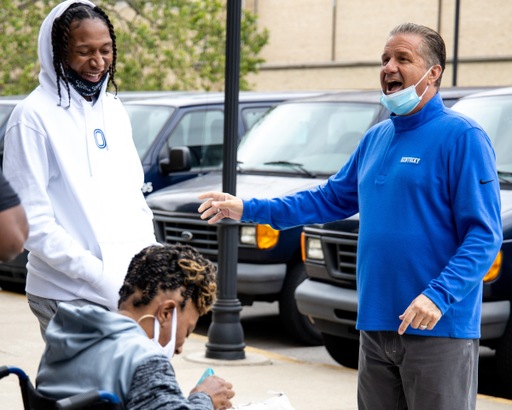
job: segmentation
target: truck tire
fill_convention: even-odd
[[[312,320],[298,311],[295,299],[295,289],[307,278],[303,262],[300,262],[288,268],[285,280],[279,298],[279,308],[282,324],[285,332],[291,335],[294,339],[302,344],[310,346],[317,346],[323,344],[320,332],[315,329],[312,323]]]
[[[324,333],[321,334],[326,348],[331,357],[337,362],[343,366],[354,369],[358,369],[359,353],[359,341],[357,340],[344,338]]]
[[[499,341],[496,350],[496,356],[495,354],[498,376],[499,380],[501,380],[502,386],[509,382],[512,378],[512,318],[510,318],[506,327],[505,332]]]

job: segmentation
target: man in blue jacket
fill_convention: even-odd
[[[434,30],[407,22],[396,27],[391,31],[383,52],[381,70],[382,104],[393,112],[389,119],[374,126],[368,131],[347,163],[323,186],[283,198],[244,201],[226,194],[212,192],[201,195],[200,199],[210,198],[199,207],[203,219],[212,216],[210,224],[226,217],[270,225],[277,229],[316,223],[324,223],[360,214],[357,285],[359,302],[357,328],[361,331],[358,394],[359,408],[365,410],[385,409],[436,410],[474,409],[476,405],[478,353],[483,278],[495,259],[501,245],[500,193],[493,148],[484,130],[471,119],[444,107],[438,91],[445,66],[446,54],[444,41]]]

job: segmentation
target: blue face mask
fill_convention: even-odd
[[[398,92],[388,95],[382,94],[380,101],[384,107],[385,107],[395,114],[401,116],[406,115],[413,111],[421,101],[429,86],[428,85],[421,97],[417,95],[416,90],[417,85],[425,78],[432,68],[432,66],[418,82],[418,83]]]

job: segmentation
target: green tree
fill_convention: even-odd
[[[11,95],[28,93],[37,86],[38,82],[39,65],[37,57],[37,40],[39,28],[44,18],[57,2],[40,2],[30,1],[18,2],[10,0],[0,0],[0,95]]]
[[[118,55],[116,79],[120,90],[126,91],[141,90],[223,90],[225,54],[226,0],[129,0],[122,2],[111,0],[100,0],[95,3],[103,8],[111,18],[116,31]],[[42,20],[58,2],[49,0],[0,0],[0,95],[29,94],[38,84],[39,64],[37,58],[37,37]],[[243,91],[251,88],[246,78],[248,73],[256,73],[258,65],[264,61],[258,54],[268,42],[269,34],[267,30],[257,31],[257,16],[243,9],[242,20],[240,86]]]

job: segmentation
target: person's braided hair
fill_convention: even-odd
[[[184,299],[181,308],[185,306],[186,301],[190,298],[196,305],[200,315],[207,313],[215,301],[217,288],[216,281],[215,266],[195,249],[187,245],[175,244],[177,245],[151,246],[144,249],[135,256],[130,263],[124,283],[119,292],[119,306],[138,290],[141,291],[141,296],[133,300],[134,308],[143,305],[148,305],[159,291],[173,290],[184,287],[181,293]]]
[[[83,3],[73,3],[61,16],[55,19],[52,28],[51,36],[53,56],[53,63],[56,74],[57,82],[57,88],[59,99],[59,106],[61,102],[61,92],[60,79],[65,83],[69,98],[69,102],[71,101],[69,83],[63,71],[67,66],[68,47],[70,31],[70,27],[73,21],[79,22],[84,20],[97,18],[102,20],[107,25],[112,42],[112,49],[113,57],[112,62],[109,68],[109,81],[106,88],[108,88],[111,82],[114,86],[117,94],[117,85],[115,81],[117,52],[116,41],[116,37],[113,26],[108,16],[101,8],[97,6],[93,8]]]

